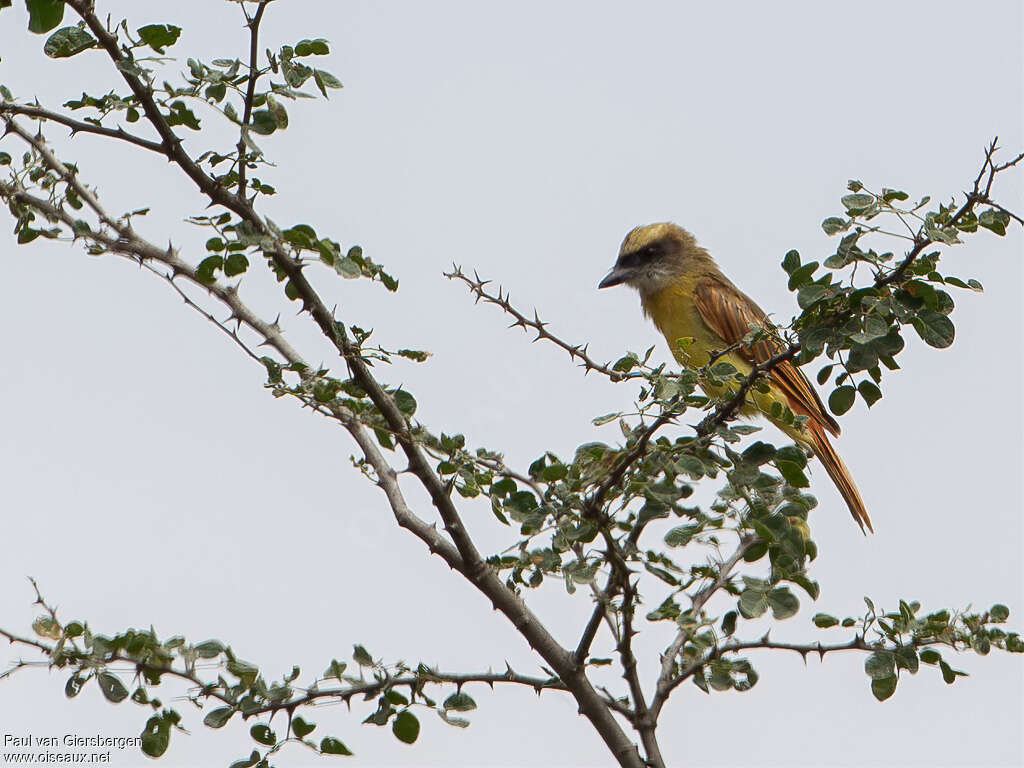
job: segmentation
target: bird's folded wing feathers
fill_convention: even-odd
[[[694,303],[704,322],[729,345],[735,344],[750,332],[750,325],[772,326],[765,314],[755,303],[725,278],[709,275],[699,280],[695,286]],[[769,371],[768,378],[786,397],[795,413],[806,415],[834,435],[839,435],[839,425],[828,413],[814,388],[800,370],[789,361],[784,361]],[[769,339],[760,341],[750,347],[742,346],[738,350],[741,357],[753,364],[763,363],[784,349],[780,343]]]

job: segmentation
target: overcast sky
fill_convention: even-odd
[[[629,290],[596,291],[626,231],[637,224],[670,219],[692,230],[736,282],[782,320],[796,310],[778,263],[789,248],[818,260],[835,249],[818,224],[837,212],[849,177],[943,200],[964,190],[980,165],[984,145],[997,133],[1008,155],[1022,148],[1021,2],[883,2],[836,3],[346,2],[279,0],[265,15],[266,46],[325,36],[334,50],[324,65],[346,84],[330,100],[292,104],[289,130],[261,142],[277,166],[257,174],[280,191],[262,210],[283,226],[303,222],[386,265],[402,282],[397,295],[364,281],[322,280],[319,285],[345,321],[374,329],[381,345],[430,349],[427,365],[397,364],[385,376],[415,392],[425,424],[498,450],[523,465],[547,448],[568,456],[581,441],[616,439],[616,427],[594,428],[590,418],[629,406],[636,388],[582,376],[557,349],[536,344],[440,274],[454,261],[506,286],[519,307],[538,310],[552,330],[606,360],[653,345],[660,360],[668,351]],[[159,281],[113,256],[91,258],[62,243],[20,247],[1,239],[0,322],[5,330],[0,396],[0,504],[5,511],[0,576],[0,627],[26,631],[35,613],[25,575],[33,575],[65,618],[84,618],[100,633],[153,624],[161,634],[220,638],[275,676],[298,664],[311,675],[361,642],[376,656],[457,669],[538,671],[532,654],[505,619],[394,522],[381,497],[349,464],[355,447],[341,429],[262,389],[263,372]],[[813,612],[860,615],[865,593],[884,606],[916,598],[928,609],[1009,604],[1011,627],[1024,628],[1021,558],[1021,245],[1018,229],[1002,240],[985,231],[947,252],[944,271],[981,280],[985,294],[955,293],[956,344],[938,352],[908,334],[908,348],[870,413],[860,402],[842,420],[841,451],[866,501],[878,534],[862,537],[823,470],[813,472],[820,600],[772,631],[775,639],[839,641],[847,635],[813,629]],[[705,695],[687,685],[663,713],[660,739],[671,765],[1018,765],[1024,761],[1021,658],[945,655],[969,675],[946,687],[933,667],[902,679],[893,699],[875,702],[859,654],[807,660],[763,652],[751,657],[762,676],[752,692]],[[318,730],[342,738],[363,765],[607,766],[604,746],[567,696],[470,687],[480,707],[464,732],[425,714],[420,742],[411,749],[339,705],[315,712]],[[203,199],[165,162],[50,126],[47,133],[115,211],[152,206],[139,231],[197,261],[207,235],[182,221],[203,211]],[[147,714],[129,701],[111,707],[92,686],[73,702],[63,698],[64,674],[28,670],[0,684],[0,730],[6,733],[136,735]],[[98,51],[61,63],[46,60],[18,2],[0,14],[0,83],[48,105],[121,86]],[[132,25],[173,22],[186,30],[172,52],[181,59],[239,55],[246,46],[237,8],[230,3],[97,1],[98,9]],[[191,735],[174,734],[165,766],[220,765],[247,754],[252,745],[239,722],[213,733],[188,702],[178,701]],[[591,607],[552,582],[529,599],[567,644]],[[488,552],[511,541],[483,505],[466,505],[466,522]],[[307,323],[286,308],[281,322],[304,355],[334,363]],[[643,679],[653,681],[666,626],[643,626]],[[273,287],[253,277],[242,296],[271,317],[278,310]],[[997,196],[1020,208],[1021,173],[1000,177]],[[332,764],[290,747],[279,766]],[[419,515],[432,515],[424,494],[408,486]],[[129,752],[113,756],[115,767],[149,762]]]

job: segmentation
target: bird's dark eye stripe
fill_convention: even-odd
[[[636,267],[648,263],[657,258],[663,253],[663,247],[662,243],[656,241],[648,244],[637,250],[623,255],[620,260],[620,264],[625,267]]]

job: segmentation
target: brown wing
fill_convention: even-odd
[[[730,345],[739,342],[750,330],[750,324],[761,325],[770,324],[764,312],[749,298],[724,277],[709,275],[696,282],[693,301],[705,323]],[[788,360],[772,368],[768,375],[769,379],[787,398],[794,413],[807,415],[834,435],[839,435],[839,424],[829,415],[814,388],[800,370]],[[741,357],[754,364],[766,361],[782,350],[781,344],[765,339],[751,347],[741,346],[739,350]]]

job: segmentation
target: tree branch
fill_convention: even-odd
[[[258,38],[259,26],[267,6],[271,0],[262,0],[253,17],[249,19],[247,25],[250,33],[249,74],[244,104],[243,116],[240,129],[241,133],[237,146],[238,160],[238,185],[236,195],[245,200],[247,179],[246,146],[244,135],[248,128],[252,113],[256,83],[258,79]]]
[[[510,303],[508,294],[499,286],[497,295],[486,292],[483,288],[492,281],[480,279],[474,272],[474,280],[464,274],[460,266],[453,264],[452,271],[442,274],[449,279],[462,281],[476,297],[476,302],[482,301],[499,307],[507,314],[515,318],[515,322],[508,327],[521,327],[526,331],[531,330],[537,333],[534,342],[541,340],[549,341],[567,352],[572,360],[580,360],[580,364],[588,373],[592,370],[599,372],[615,382],[637,377],[637,375],[615,371],[607,365],[602,365],[590,358],[587,352],[589,344],[573,345],[557,337],[546,330],[547,323],[541,321],[535,311],[533,320],[521,312]]]
[[[621,611],[623,627],[619,644],[617,649],[623,670],[623,676],[629,688],[635,714],[633,723],[640,736],[646,755],[648,765],[654,768],[665,768],[664,760],[661,754],[656,734],[657,720],[650,716],[637,668],[637,661],[632,648],[632,638],[636,633],[633,627],[634,610],[638,600],[636,585],[627,580],[621,587],[623,602]]]
[[[676,675],[676,660],[689,635],[684,628],[679,628],[675,638],[663,655],[660,672],[656,684],[655,694],[651,701],[650,714],[652,721],[656,724],[662,709],[669,696],[678,683],[674,683]],[[757,538],[753,536],[742,537],[734,553],[719,565],[715,578],[706,586],[697,592],[692,598],[690,611],[694,617],[698,616],[701,610],[711,597],[729,581],[732,572],[750,546],[756,542]]]
[[[430,668],[426,671],[389,676],[370,682],[331,688],[314,687],[302,690],[302,694],[247,710],[242,713],[244,719],[283,711],[287,711],[325,699],[349,702],[355,696],[371,697],[391,688],[408,686],[414,687],[427,683],[463,685],[471,683],[482,683],[491,686],[509,684],[529,687],[539,693],[544,690],[569,691],[559,678],[530,676],[514,672],[510,667],[505,673],[486,672],[478,673],[446,672]],[[118,651],[104,658],[102,666],[115,674],[119,670],[109,669],[112,664],[128,664],[132,673],[146,672],[173,677],[187,682],[201,690],[200,695],[234,707],[238,702],[216,690],[193,670],[145,661]],[[0,637],[6,638],[11,644],[31,647],[52,658],[57,651],[56,647],[0,629]],[[80,648],[74,653],[84,653]]]
[[[79,121],[54,111],[37,106],[23,105],[5,102],[0,102],[0,114],[18,115],[56,122],[71,128],[73,136],[78,133],[88,133],[121,140],[167,157],[166,149],[161,143],[146,139],[127,132],[120,128],[114,129],[107,127]]]

